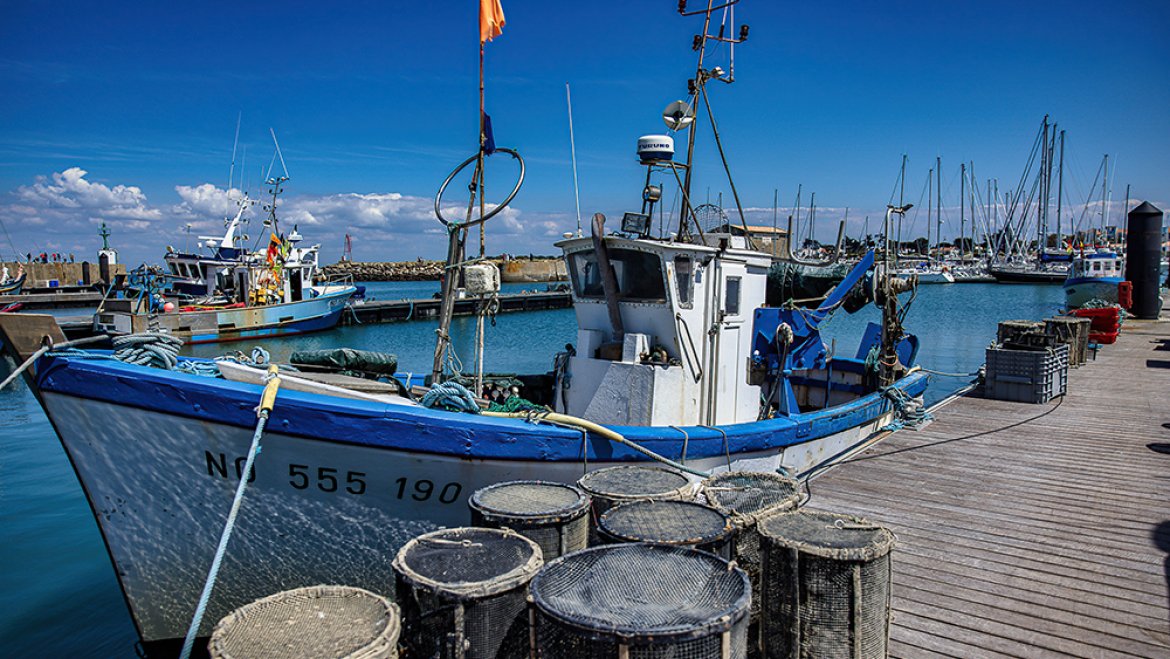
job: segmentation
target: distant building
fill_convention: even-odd
[[[754,250],[782,257],[788,253],[789,242],[787,230],[763,225],[747,225],[746,235],[750,247]],[[735,236],[745,236],[744,226],[734,223],[729,223],[719,228],[719,231],[729,233]]]

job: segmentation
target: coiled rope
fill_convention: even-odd
[[[480,409],[471,392],[465,386],[453,381],[449,381],[435,385],[422,397],[421,405],[430,408],[441,408],[450,411],[478,414]]]
[[[884,397],[890,400],[895,413],[895,418],[880,430],[891,432],[905,428],[914,429],[934,419],[933,417],[920,400],[912,397],[905,391],[893,386],[881,388],[881,392]]]

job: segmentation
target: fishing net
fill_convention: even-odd
[[[602,539],[612,543],[623,542],[643,542],[660,545],[685,546],[711,552],[726,559],[730,559],[730,541],[732,526],[727,516],[713,508],[697,503],[682,501],[640,501],[618,505],[608,510],[599,518],[599,534]]]
[[[894,545],[894,535],[886,529],[858,518],[830,513],[801,511],[771,516],[759,522],[763,567],[759,597],[762,603],[761,630],[768,658],[791,658],[812,656],[885,657],[888,645],[890,582],[890,553]]]
[[[704,481],[701,486],[701,491],[710,505],[730,516],[735,530],[732,549],[732,555],[738,566],[747,572],[754,592],[759,594],[761,568],[760,539],[757,527],[758,520],[770,515],[796,508],[799,500],[798,483],[794,480],[775,473],[738,471],[720,473]],[[752,599],[749,635],[753,653],[761,649],[762,640],[759,633],[759,619],[760,605],[759,596]]]
[[[399,608],[385,598],[360,588],[336,586],[313,586],[278,593],[250,603],[226,616],[214,627],[208,647],[212,659],[319,659],[323,658],[384,659],[397,657],[396,647],[400,631]]]
[[[477,490],[469,499],[473,526],[512,529],[539,544],[545,560],[549,561],[564,554],[583,549],[587,546],[589,526],[589,498],[580,488],[567,484],[539,481],[513,481],[496,484]]]
[[[634,659],[690,659],[709,658],[740,659],[746,656],[747,617],[751,592],[745,572],[709,553],[682,548],[641,544],[619,544],[592,548],[562,557],[546,566],[531,584],[531,595],[535,608],[535,633],[537,649],[542,657],[568,657],[584,659],[615,659],[624,655]]]
[[[396,576],[397,601],[403,610],[403,645],[411,650],[411,656],[467,659],[525,657],[529,650],[525,588],[544,562],[539,545],[514,531],[493,529],[456,528],[436,531],[414,538],[400,550],[393,563]]]

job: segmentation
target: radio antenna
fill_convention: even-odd
[[[576,208],[577,232],[578,237],[582,237],[579,191],[579,187],[577,167],[577,163],[575,155],[575,146],[570,89],[569,83],[566,83],[566,97],[568,109],[568,119],[570,135],[571,154]]]

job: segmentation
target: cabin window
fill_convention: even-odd
[[[665,282],[661,260],[657,254],[611,247],[608,251],[617,282],[619,300],[666,302]],[[604,298],[604,291],[599,267],[593,250],[575,253],[570,256],[570,268],[573,286],[577,295],[583,298]]]
[[[168,267],[172,275],[178,275],[179,273],[177,269],[176,263],[172,262],[168,262]]]
[[[1098,273],[1101,269],[1101,262],[1099,261],[1094,261],[1093,264],[1093,271]]]
[[[726,291],[724,308],[727,315],[736,316],[740,315],[740,304],[741,278],[737,277],[728,277],[726,281]]]
[[[693,304],[693,261],[691,257],[687,255],[677,255],[674,259],[674,270],[677,293],[678,305],[682,308],[692,308]]]

